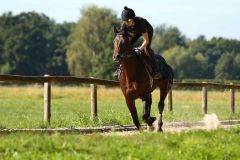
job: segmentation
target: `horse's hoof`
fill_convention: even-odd
[[[152,124],[151,126],[147,126],[147,131],[151,131],[150,132],[154,131],[154,126]]]
[[[145,120],[145,122],[148,126],[152,126],[153,123],[156,119],[156,117],[149,117],[149,118]]]
[[[141,130],[141,126],[136,126],[137,130]]]
[[[137,127],[137,131],[140,133],[143,133],[144,132],[144,128],[140,127],[138,129]]]
[[[152,122],[153,123],[156,119],[156,117],[150,117],[150,119]]]
[[[158,127],[157,132],[162,133],[163,133],[163,132],[162,128],[159,128]]]

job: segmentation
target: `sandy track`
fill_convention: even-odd
[[[93,127],[85,128],[46,128],[26,129],[0,129],[0,134],[17,133],[21,132],[32,133],[46,133],[50,134],[55,133],[71,133],[88,134],[99,133],[103,133],[106,135],[110,135],[108,134],[115,135],[126,135],[137,134],[141,132],[137,131],[135,126],[131,125],[126,125],[118,126],[120,125],[116,125],[114,126]],[[191,130],[203,129],[206,130],[220,128],[229,128],[238,125],[240,125],[240,120],[227,120],[223,121],[219,121],[219,125],[211,127],[210,125],[203,121],[199,122],[178,122],[164,123],[163,128],[164,132],[181,132]],[[142,125],[143,131],[146,131],[147,127],[146,125]]]

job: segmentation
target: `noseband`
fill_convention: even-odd
[[[134,51],[131,53],[130,54],[129,45],[127,45],[127,46],[123,52],[119,53],[118,53],[117,57],[118,55],[119,61],[120,61],[125,58],[130,58],[138,56],[137,55]],[[121,39],[117,38],[118,41]]]

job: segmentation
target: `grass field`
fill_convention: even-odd
[[[0,134],[0,160],[19,159],[49,160],[53,159],[60,160],[83,159],[96,160],[114,160],[118,159],[123,160],[132,160],[145,159],[153,160],[157,159],[170,160],[176,159],[177,160],[239,160],[240,154],[240,126],[227,130],[220,129],[212,131],[193,131],[177,133],[137,133],[133,135],[120,136],[115,134],[107,135],[103,134],[81,135],[75,133],[69,134],[62,134],[56,133],[51,135],[47,134],[12,133],[13,134]],[[51,125],[45,125],[43,122],[43,86],[33,85],[32,86],[0,87],[0,128],[43,128],[48,127],[52,128],[59,127],[76,127],[132,124],[131,118],[119,88],[98,88],[98,119],[94,121],[90,121],[90,89],[87,87],[66,87],[52,86],[52,114]],[[202,120],[203,116],[201,112],[201,91],[179,91],[173,90],[173,114],[165,110],[164,117],[164,121],[198,121]],[[240,96],[238,91],[236,94],[236,114],[230,114],[229,107],[228,91],[210,91],[208,104],[209,108],[209,113],[216,113],[220,119],[240,119],[240,111],[239,107],[240,101]],[[158,91],[153,92],[153,100],[152,115],[157,115]],[[137,104],[139,116],[141,116],[142,105],[139,99]]]
[[[40,160],[44,159],[49,160],[53,159],[60,160],[62,159],[67,160],[75,159],[82,160],[80,159],[99,160],[117,160],[115,159],[124,160],[159,160],[206,160],[240,160],[240,137],[240,126],[229,130],[220,129],[213,131],[193,131],[178,133],[139,133],[132,135],[124,136],[95,134],[93,135],[63,134],[55,134],[51,135],[43,134],[27,134],[19,133],[0,136],[0,160],[17,159],[29,159]]]
[[[32,85],[30,86],[0,86],[0,128],[42,128],[49,127],[53,128],[58,127],[77,127],[92,126],[115,125],[132,124],[131,118],[121,92],[119,88],[110,88],[98,87],[98,119],[94,121],[90,120],[90,87],[66,87],[52,86],[52,112],[51,125],[45,125],[43,122],[43,87],[38,85]],[[201,91],[185,91],[173,90],[173,113],[168,112],[165,107],[164,116],[164,121],[200,121],[203,117],[201,109]],[[209,113],[216,113],[220,119],[240,119],[240,96],[239,92],[236,92],[236,114],[231,114],[229,110],[229,90],[224,91],[209,91],[208,102]],[[159,91],[157,90],[153,92],[152,115],[157,115],[157,105],[159,98]],[[142,104],[141,100],[137,100],[137,107],[139,114],[139,118],[141,121]]]

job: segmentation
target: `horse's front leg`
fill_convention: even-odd
[[[138,119],[137,110],[136,111],[135,101],[133,100],[127,100],[126,98],[126,101],[127,105],[132,117],[133,122],[139,131],[140,127],[140,123]]]
[[[143,114],[142,118],[145,123],[148,123],[146,124],[150,127],[152,127],[153,122],[157,119],[154,117],[150,117],[151,110],[152,100],[152,96],[150,93],[147,97],[146,95],[146,99],[147,100],[143,101]]]

